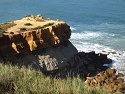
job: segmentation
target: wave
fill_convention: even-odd
[[[88,31],[83,31],[85,32],[77,33],[72,33],[71,38],[72,39],[77,39],[75,40],[82,39],[87,39],[96,38],[102,35],[100,34],[102,33]]]
[[[77,29],[73,27],[72,27],[69,28],[73,31]]]
[[[74,40],[71,40],[74,45],[78,50],[80,52],[88,52],[95,51],[95,53],[100,53],[107,54],[107,57],[112,60],[112,63],[110,64],[104,64],[104,66],[106,66],[116,69],[118,73],[122,73],[125,74],[125,68],[124,70],[125,66],[125,52],[123,51],[124,52],[117,51],[108,47],[102,45],[91,43]]]
[[[116,50],[118,50],[125,51],[124,47],[125,43],[124,41],[125,39],[125,33],[124,35],[125,31],[122,27],[124,25],[116,25],[116,28],[115,25],[109,24],[105,23],[107,24],[94,25],[90,25],[84,26],[82,28],[82,25],[78,25],[75,27],[76,26],[71,27],[72,32],[71,36],[71,40],[79,40],[85,42],[93,43],[102,45],[111,47]],[[119,29],[119,31],[115,29],[118,27]],[[112,26],[111,28],[109,27]]]
[[[106,65],[117,70],[117,72],[125,74],[125,47],[124,49],[125,41],[124,43],[125,37],[125,25],[121,24],[122,25],[117,25],[105,23],[101,24],[95,25],[80,25],[72,26],[71,31],[72,29],[71,41],[78,50],[78,51],[82,51],[86,52],[95,51],[97,53],[101,53],[106,54],[109,56],[107,57],[113,60],[112,64]]]

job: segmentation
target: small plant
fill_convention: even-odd
[[[20,28],[20,31],[23,32],[27,30],[26,28]]]
[[[47,26],[51,26],[55,23],[48,23],[44,25],[43,24],[42,28],[49,27]]]
[[[10,32],[10,34],[14,34],[14,32]]]
[[[27,26],[31,26],[33,24],[29,23],[26,23],[23,25]]]
[[[55,23],[48,23],[43,26],[47,27],[45,26],[50,26],[54,24]]]
[[[3,36],[3,33],[7,33],[1,28],[0,29],[0,36]]]
[[[31,29],[35,30],[40,29],[50,26],[51,26],[55,23],[48,23],[42,26],[38,26],[34,28]]]
[[[42,29],[42,26],[38,26],[34,28],[32,28],[33,30]]]

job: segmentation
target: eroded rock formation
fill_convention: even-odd
[[[71,32],[69,25],[64,22],[57,21],[51,26],[49,26],[44,28],[33,30],[22,32],[15,34],[8,34],[8,33],[2,37],[0,37],[0,53],[3,55],[9,54],[13,54],[20,53],[26,51],[31,51],[40,49],[49,47],[62,43],[64,41],[68,40],[70,38]]]
[[[70,26],[63,21],[57,20],[52,20],[45,18],[40,15],[35,16],[31,15],[25,17],[20,20],[16,20],[11,23],[14,23],[16,25],[12,25],[12,27],[9,25],[8,29],[6,26],[6,33],[1,37],[0,38],[0,57],[8,60],[15,64],[29,66],[31,66],[36,69],[44,72],[48,72],[62,69],[63,67],[67,66],[67,62],[76,54],[78,53],[77,49],[70,43],[68,39],[70,38],[71,33]],[[5,30],[5,28],[0,28],[3,30]],[[12,30],[13,32],[13,33],[11,32]],[[3,27],[4,23],[2,26]],[[25,31],[20,31],[23,30]]]
[[[0,60],[9,61],[13,62],[11,63],[13,64],[17,64],[19,65],[28,67],[29,66],[37,70],[39,70],[47,74],[51,74],[52,76],[61,77],[63,78],[68,76],[73,77],[78,75],[82,78],[85,79],[85,83],[92,87],[100,86],[104,85],[111,92],[118,90],[124,93],[125,89],[124,79],[118,77],[125,76],[122,74],[115,74],[115,70],[109,68],[105,66],[102,65],[107,64],[108,64],[112,62],[111,60],[107,58],[107,55],[101,53],[97,54],[94,52],[87,53],[83,52],[78,52],[77,50],[72,44],[69,40],[71,33],[70,26],[64,22],[59,20],[51,20],[40,15],[35,16],[31,15],[25,17],[20,20],[15,20],[15,21],[0,25],[0,32],[5,30],[6,34],[4,32],[0,38]]]
[[[95,76],[91,77],[87,77],[87,79],[84,83],[88,85],[93,88],[98,87],[96,86],[102,87],[100,86],[105,86],[109,92],[114,92],[119,91],[125,93],[125,86],[124,79],[120,77],[124,77],[124,75],[119,73],[117,75],[115,69],[111,69],[109,68],[107,69],[105,70],[107,71],[103,71],[99,73]]]

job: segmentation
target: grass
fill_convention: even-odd
[[[38,71],[36,71],[30,68],[30,66],[27,70],[25,67],[19,68],[18,66],[6,65],[2,63],[0,63],[0,94],[110,94],[104,89],[97,88],[93,89],[92,89],[88,87],[83,84],[83,79],[82,81],[79,77],[73,78],[67,77],[66,79],[56,78],[52,78],[49,76],[45,76],[42,72]],[[116,93],[119,94],[121,93]]]
[[[33,30],[42,29],[49,26],[51,26],[55,23],[48,23],[42,26],[38,26],[34,28],[32,28]]]
[[[7,23],[0,24],[0,29],[2,29],[4,31],[8,30],[7,29],[16,25],[14,22],[5,22]]]
[[[0,31],[0,36],[3,36],[3,33],[5,33],[5,31]]]
[[[4,32],[9,28],[14,26],[17,25],[13,22],[5,22],[7,23],[0,24],[0,36],[4,35],[2,34],[7,32]]]

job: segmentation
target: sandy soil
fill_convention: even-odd
[[[5,31],[7,32],[11,32],[18,33],[19,30],[20,32],[20,28],[28,28],[26,29],[34,28],[38,26],[42,26],[48,23],[59,23],[63,21],[53,20],[52,20],[44,18],[41,16],[39,17],[35,16],[33,17],[27,17],[20,19],[22,20],[18,20],[12,21],[16,24],[18,24],[12,27],[7,29],[9,30]],[[33,25],[30,26],[26,26],[25,24],[27,23],[31,23]]]

